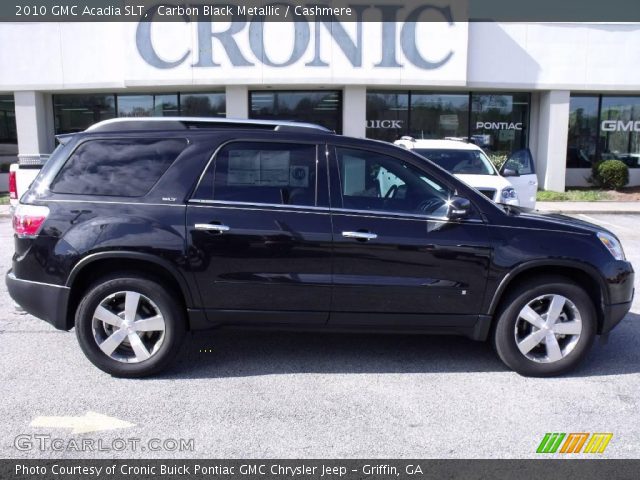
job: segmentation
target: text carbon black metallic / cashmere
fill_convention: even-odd
[[[571,369],[585,356],[596,335],[608,333],[626,314],[632,302],[634,273],[615,235],[597,226],[558,215],[543,215],[515,207],[500,207],[441,168],[404,149],[376,141],[343,137],[308,124],[180,118],[108,120],[77,134],[64,137],[14,212],[15,255],[6,279],[10,294],[26,311],[65,331],[74,328],[85,355],[100,369],[118,376],[148,376],[166,367],[178,351],[186,331],[210,327],[234,326],[460,334],[478,340],[491,339],[501,360],[523,375],[556,375]]]

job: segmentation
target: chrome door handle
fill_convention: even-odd
[[[215,231],[220,233],[229,231],[231,229],[228,226],[219,224],[207,224],[199,223],[194,225],[196,230]]]
[[[342,236],[346,238],[351,238],[363,240],[370,240],[375,239],[377,238],[377,234],[368,232],[352,231],[344,231],[343,233],[342,231]]]

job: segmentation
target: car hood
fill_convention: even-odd
[[[491,188],[499,191],[507,187],[511,187],[511,184],[503,177],[499,175],[488,175],[466,174],[454,174],[456,178],[461,180],[471,186],[477,189],[484,189]]]
[[[587,234],[601,232],[606,232],[614,236],[616,235],[601,226],[589,222],[565,215],[556,213],[544,212],[524,207],[509,206],[508,210],[510,214],[519,217],[520,221],[530,222],[532,227],[543,229],[571,231],[577,233]]]

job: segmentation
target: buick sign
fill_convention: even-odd
[[[403,125],[403,120],[366,120],[366,128],[373,129],[401,129]]]

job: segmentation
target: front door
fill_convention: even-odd
[[[491,252],[486,225],[474,213],[467,220],[453,222],[446,219],[448,208],[447,201],[455,192],[414,163],[379,152],[336,147],[330,168],[334,241],[334,291],[330,323],[337,324],[459,328],[468,328],[474,324],[480,311],[488,272]]]
[[[189,262],[210,321],[220,323],[327,323],[331,290],[331,220],[329,210],[325,150],[323,145],[321,157],[315,144],[253,142],[230,142],[218,152],[205,173],[187,209],[187,233],[189,244]]]
[[[535,208],[538,183],[537,177],[532,156],[529,149],[523,149],[512,152],[503,166],[500,173],[513,185],[518,195],[520,206],[531,208]],[[511,175],[505,176],[505,170],[510,170]]]

